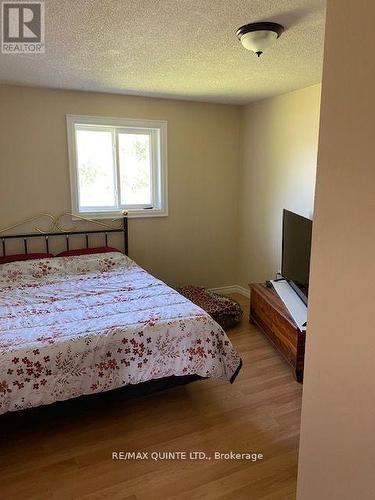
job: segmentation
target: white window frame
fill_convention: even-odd
[[[121,216],[123,210],[127,210],[129,217],[159,217],[168,215],[167,170],[167,122],[156,120],[144,120],[121,118],[75,115],[66,115],[70,178],[72,215],[100,218],[111,218]],[[121,130],[132,133],[145,133],[150,136],[151,152],[151,174],[152,208],[146,206],[124,205],[113,207],[94,207],[89,210],[83,209],[79,206],[79,186],[77,162],[76,131],[77,127],[89,130],[93,125],[96,130],[109,130],[114,134],[113,144],[117,144],[118,135]],[[114,147],[115,176],[117,174],[114,185],[119,186],[119,167],[118,148]]]

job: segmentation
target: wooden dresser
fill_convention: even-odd
[[[274,346],[282,355],[292,368],[295,377],[298,382],[303,382],[305,343],[305,332],[301,332],[290,315],[286,307],[273,288],[267,288],[265,284],[250,284],[251,293],[250,304],[250,321],[257,325]]]

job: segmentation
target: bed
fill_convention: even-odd
[[[208,314],[161,281],[152,276],[121,252],[105,252],[92,254],[17,261],[0,265],[0,414],[25,409],[159,379],[192,376],[223,379],[233,382],[241,366],[241,360],[224,331]]]

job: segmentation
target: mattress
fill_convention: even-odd
[[[208,314],[161,281],[153,277],[125,255],[115,252],[109,253],[16,262],[0,265],[0,414],[51,403],[88,394],[111,390],[127,385],[170,376],[196,375],[232,381],[240,368],[241,360],[224,331]]]

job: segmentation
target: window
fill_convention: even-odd
[[[138,217],[167,215],[167,197],[166,132],[167,122],[67,115],[67,123],[72,203],[72,214],[83,214],[89,216],[109,217],[119,215],[123,209],[128,210],[130,216]]]

